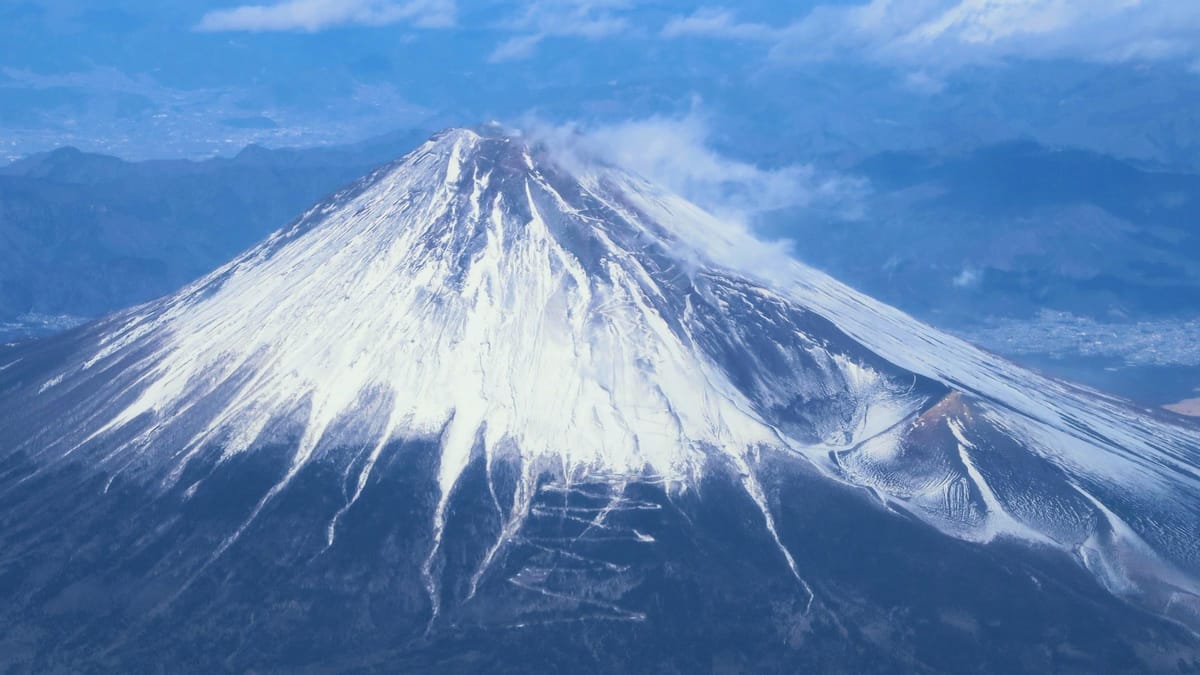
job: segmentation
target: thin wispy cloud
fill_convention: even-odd
[[[633,3],[628,0],[535,0],[526,4],[524,10],[502,23],[501,29],[511,32],[512,36],[501,42],[490,54],[489,61],[500,62],[524,59],[533,55],[544,40],[553,37],[573,37],[595,40],[612,37],[628,31],[632,25],[623,11],[633,8]]]
[[[1105,62],[1176,59],[1195,60],[1200,54],[1200,46],[1194,36],[1200,33],[1200,3],[1173,0],[904,0],[872,0],[855,4],[822,4],[777,30],[763,24],[740,22],[729,9],[710,8],[669,20],[661,31],[664,37],[701,36],[715,39],[772,40],[772,56],[779,62],[866,60],[912,68],[948,68],[965,64],[1010,59],[1065,59]]]
[[[531,57],[535,53],[537,48],[546,36],[540,33],[517,35],[500,43],[489,55],[489,61],[494,63],[521,60]]]
[[[534,134],[572,152],[579,152],[636,173],[685,197],[725,219],[745,223],[753,223],[763,214],[784,209],[809,208],[847,218],[859,217],[867,188],[865,180],[800,163],[777,167],[764,167],[724,154],[713,147],[713,128],[702,114],[694,112],[682,117],[657,116],[604,125],[582,126],[550,126],[529,121],[524,125]]]
[[[202,31],[234,31],[257,32],[282,31],[313,32],[341,26],[379,26],[404,23],[423,28],[444,28],[454,25],[456,17],[455,0],[287,0],[275,4],[263,5],[248,5],[208,12],[195,27]]]
[[[737,40],[775,40],[782,37],[782,31],[765,24],[739,21],[732,11],[720,8],[703,8],[687,16],[674,17],[667,22],[661,32],[663,38],[703,37]]]
[[[864,5],[814,12],[790,29],[779,50],[793,58],[803,58],[806,53],[821,56],[847,56],[857,51],[881,60],[925,61],[935,57],[953,63],[1008,58],[1063,58],[1100,61],[1165,58],[1184,55],[1195,49],[1194,36],[1200,27],[1200,5],[1162,0],[1086,0],[921,0],[905,4],[874,0]]]

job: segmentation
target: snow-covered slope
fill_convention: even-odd
[[[695,489],[707,471],[730,470],[759,507],[764,526],[800,585],[809,585],[776,531],[776,517],[759,476],[766,458],[800,462],[826,478],[866,488],[863,494],[920,517],[949,536],[981,542],[1002,537],[1069,552],[1111,591],[1198,626],[1200,489],[1197,435],[1103,396],[1039,377],[880,305],[676,197],[615,169],[587,164],[517,138],[452,129],[305,214],[294,224],[187,289],[101,322],[47,376],[5,386],[13,411],[0,422],[0,435],[47,468],[75,460],[107,476],[172,488],[196,459],[229,458],[282,444],[290,449],[290,465],[213,554],[218,558],[307,466],[324,462],[346,476],[346,500],[329,516],[324,537],[334,545],[340,521],[362,495],[391,440],[436,439],[438,504],[429,515],[435,538],[423,569],[436,613],[439,595],[436,562],[451,496],[473,457],[482,453],[489,473],[500,463],[518,467],[521,480],[510,502],[490,488],[492,501],[508,521],[471,582],[528,517],[540,475],[571,481],[654,479],[677,493]]]

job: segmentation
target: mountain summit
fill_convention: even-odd
[[[134,670],[162,657],[204,669],[247,669],[270,663],[349,670],[475,670],[501,653],[514,670],[586,663],[601,671],[648,663],[687,671],[723,663],[766,669],[859,665],[922,670],[955,669],[966,653],[1006,670],[1175,664],[1196,651],[1200,617],[1200,444],[1195,433],[1098,394],[1029,373],[876,303],[639,178],[518,137],[451,129],[315,207],[269,239],[186,289],[57,337],[0,352],[0,499],[5,506],[0,589],[10,602],[0,618],[34,637],[9,644],[16,663],[36,669],[94,663]]]

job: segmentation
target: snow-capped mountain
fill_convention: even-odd
[[[905,555],[916,564],[936,565],[934,545],[995,552],[1045,573],[1025,570],[1013,595],[1086,596],[1114,617],[1156,615],[1153,640],[1173,658],[1195,652],[1200,625],[1200,434],[1098,394],[1027,372],[871,300],[643,180],[521,137],[451,129],[308,211],[294,223],[185,290],[59,337],[0,352],[0,498],[10,514],[0,526],[20,611],[49,612],[77,583],[93,589],[136,579],[143,591],[105,615],[126,617],[118,635],[97,628],[60,639],[82,653],[96,644],[119,665],[137,664],[138,645],[167,641],[177,622],[260,621],[277,635],[290,612],[331,612],[320,601],[353,568],[355,584],[394,591],[399,657],[414,668],[445,667],[438,640],[470,630],[563,630],[568,643],[603,622],[656,624],[655,574],[691,565],[722,575],[747,562],[664,562],[649,550],[722,550],[721,541],[753,541],[743,555],[776,581],[742,580],[792,604],[781,645],[799,651],[794,636],[851,621],[839,608],[848,596],[814,559],[806,533],[855,538],[853,512],[872,527],[918,532]],[[214,587],[248,579],[275,604],[241,614],[213,600]],[[49,532],[76,529],[88,555],[56,553]],[[225,666],[252,664],[256,649],[232,642]],[[794,500],[824,491],[836,496],[799,516]],[[55,561],[41,576],[20,570],[19,560]],[[736,535],[701,516],[740,518]],[[941,669],[931,656],[894,663]],[[28,664],[48,664],[41,642]],[[382,549],[362,543],[390,531]],[[260,574],[274,565],[291,579]],[[857,603],[883,606],[866,591]]]

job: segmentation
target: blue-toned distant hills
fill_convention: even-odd
[[[358,145],[324,149],[272,150],[251,145],[233,157],[200,161],[131,161],[65,148],[23,159],[0,170],[0,324],[18,322],[17,333],[29,322],[36,333],[42,321],[20,321],[21,317],[92,317],[157,297],[201,275],[291,219],[316,200],[412,147],[418,136],[399,132]]]
[[[787,213],[772,216],[771,232],[795,239],[800,257],[886,301],[939,323],[961,326],[989,317],[1030,317],[1048,308],[1104,320],[1125,320],[1178,315],[1193,316],[1200,308],[1200,175],[1156,171],[1092,152],[1053,149],[1029,142],[1011,142],[951,155],[909,152],[877,154],[856,165],[853,171],[869,179],[871,189],[862,218],[832,224],[812,219],[790,220]]]

